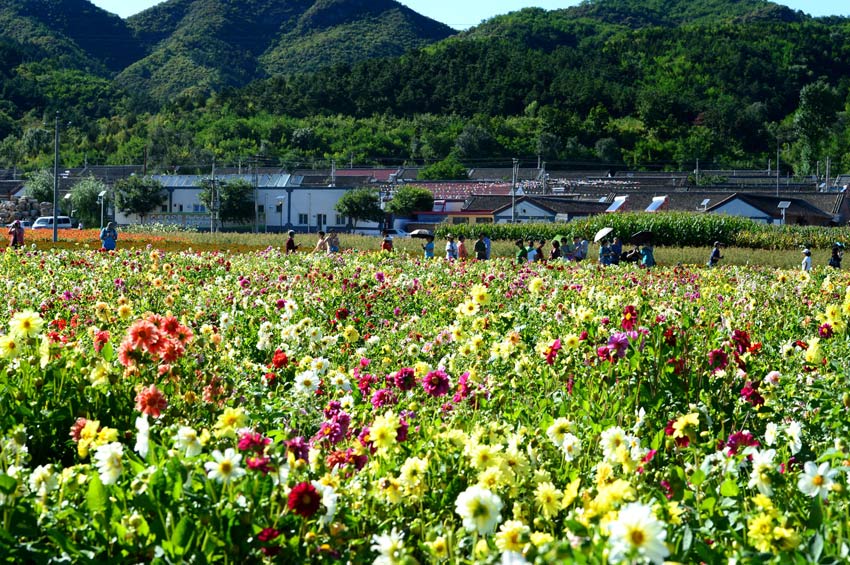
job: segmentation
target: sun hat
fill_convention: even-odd
[[[295,233],[295,231],[294,230],[290,230],[286,233],[288,233],[288,235],[294,235]]]

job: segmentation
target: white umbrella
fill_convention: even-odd
[[[595,234],[594,238],[594,242],[598,242],[604,238],[613,231],[613,227],[606,227],[601,229]]]
[[[411,232],[410,231],[410,236],[414,238],[425,238],[432,235],[430,231],[428,230],[422,229],[418,229]]]

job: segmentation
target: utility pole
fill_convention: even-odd
[[[57,224],[58,220],[57,215],[58,204],[59,182],[58,170],[59,158],[59,112],[57,111],[55,115],[54,149],[53,196],[53,228],[52,239],[55,244],[58,240],[58,228]]]
[[[254,155],[249,162],[249,166],[252,167],[252,183],[254,191],[254,198],[255,218],[254,233],[259,234],[259,196],[258,187],[259,183],[258,168],[258,157]],[[241,168],[241,161],[240,166]]]
[[[829,188],[830,168],[830,158],[831,157],[827,156],[826,161],[826,171],[825,186],[828,192]]]
[[[778,138],[777,141],[777,149],[776,172],[776,196],[779,197],[779,190],[780,158],[780,146]]]
[[[513,162],[512,177],[512,186],[511,191],[512,199],[511,224],[516,223],[516,194],[518,178],[518,167],[519,161],[515,158],[511,161]]]

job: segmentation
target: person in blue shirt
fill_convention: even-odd
[[[654,257],[654,250],[650,243],[646,243],[640,250],[641,258],[641,266],[647,268],[654,267],[656,264]]]
[[[434,257],[434,237],[429,235],[426,239],[426,243],[422,245],[424,252],[424,257],[427,259]]]
[[[485,244],[486,253],[485,260],[489,260],[491,257],[491,241],[489,237],[490,236],[484,235],[483,240],[484,246]]]
[[[604,266],[612,264],[612,253],[611,248],[607,240],[602,240],[599,250],[599,263]]]
[[[622,253],[622,242],[621,238],[615,237],[611,246],[612,259],[611,264],[618,265],[620,261]]]
[[[102,243],[102,249],[110,251],[115,249],[118,236],[116,225],[114,222],[109,222],[106,227],[103,228],[100,233],[100,239]]]

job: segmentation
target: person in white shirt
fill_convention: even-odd
[[[807,272],[811,271],[812,267],[811,251],[807,248],[802,251],[804,256],[802,262],[801,267],[803,271]]]
[[[458,260],[458,249],[453,237],[450,233],[447,237],[447,241],[445,249],[446,255],[446,259],[451,260]]]

